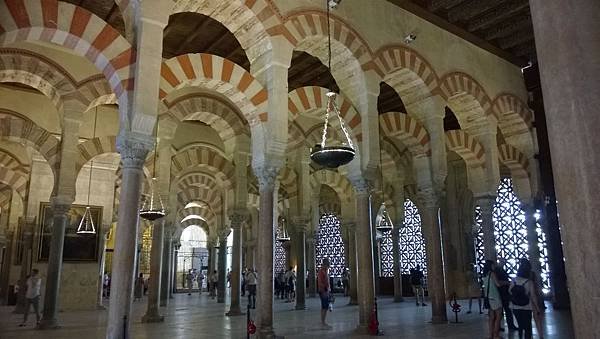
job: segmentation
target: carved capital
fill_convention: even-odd
[[[476,196],[475,199],[475,204],[480,206],[482,215],[491,215],[493,212],[493,206],[495,202],[496,197],[491,195],[484,195],[480,196]]]
[[[154,144],[154,141],[148,137],[138,138],[137,137],[118,135],[116,147],[121,157],[121,161],[123,165],[123,168],[129,168],[142,169],[148,153],[152,148]]]
[[[66,197],[61,196],[51,197],[51,204],[53,215],[54,216],[62,215],[66,215],[70,209],[73,201],[73,199]]]
[[[372,193],[373,187],[373,182],[364,178],[352,178],[350,180],[352,184],[357,195],[369,195]]]
[[[438,197],[435,192],[435,189],[431,186],[421,186],[423,187],[418,187],[417,192],[417,198],[421,204],[425,208],[435,208],[439,207]]]
[[[231,232],[231,228],[225,228],[219,231],[219,242],[221,242],[222,243],[227,241],[227,237],[229,236]]]
[[[275,181],[278,175],[280,169],[276,167],[272,166],[259,166],[254,168],[254,172],[258,180],[259,190],[274,190]]]
[[[291,222],[293,229],[299,232],[306,232],[308,228],[310,220],[309,218],[302,216],[295,216],[291,218]]]
[[[247,220],[249,216],[247,211],[245,210],[236,210],[229,216],[231,223],[231,228],[234,229],[240,229],[243,223]]]

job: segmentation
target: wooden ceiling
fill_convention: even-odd
[[[536,55],[532,22],[528,0],[387,0],[401,7],[483,48],[520,66],[526,65],[530,61],[536,64]]]

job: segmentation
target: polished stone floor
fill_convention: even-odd
[[[246,320],[245,316],[227,318],[224,314],[228,308],[205,295],[176,294],[167,309],[161,309],[165,317],[165,323],[149,324],[142,324],[140,320],[145,310],[145,301],[134,303],[133,313],[135,319],[132,325],[132,339],[140,338],[246,338]],[[470,339],[487,337],[486,316],[477,313],[465,314],[465,310],[459,315],[461,323],[457,324],[433,325],[428,323],[430,316],[430,307],[416,307],[411,299],[403,303],[394,303],[390,298],[379,298],[380,325],[388,338],[443,338]],[[287,338],[367,338],[368,336],[355,334],[354,330],[358,319],[358,310],[356,306],[347,306],[348,298],[338,297],[333,311],[328,316],[328,321],[333,327],[329,330],[324,330],[319,327],[319,299],[308,299],[306,310],[299,311],[293,310],[293,305],[276,299],[274,305],[274,320],[276,333]],[[14,307],[1,306],[0,311],[0,338],[45,338],[70,339],[83,338],[87,339],[104,338],[106,315],[106,311],[100,310],[72,312],[64,312],[59,315],[62,328],[56,330],[40,331],[34,329],[31,316],[29,326],[24,328],[17,327],[23,316],[11,314]],[[569,313],[550,310],[545,315],[545,337],[565,339],[573,338]],[[503,338],[519,338],[515,333],[505,333]],[[538,337],[534,328],[534,337]],[[450,317],[455,315],[449,311]],[[463,300],[462,305],[468,304]]]

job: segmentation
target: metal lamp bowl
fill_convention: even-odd
[[[356,153],[354,149],[350,147],[344,146],[328,146],[324,147],[324,148],[317,144],[312,150],[310,156],[313,161],[318,164],[325,167],[330,168],[336,168],[343,165],[347,164],[354,159]]]

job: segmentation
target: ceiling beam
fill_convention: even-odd
[[[462,3],[452,8],[448,12],[448,19],[450,22],[467,21],[510,0],[471,0]]]
[[[431,12],[436,12],[443,9],[448,9],[453,7],[459,4],[465,0],[432,0],[428,8]]]
[[[527,28],[517,32],[516,33],[505,38],[498,39],[498,43],[501,48],[506,49],[510,48],[529,41],[533,41],[534,37],[533,28],[528,26]]]
[[[476,32],[477,34],[483,36],[484,39],[488,40],[492,40],[505,37],[527,27],[530,27],[532,24],[530,13],[528,13],[497,24],[483,31]]]
[[[208,24],[211,20],[206,17],[202,19],[204,20],[198,20],[197,24],[194,27],[191,31],[191,34],[188,35],[186,39],[182,42],[180,44],[176,51],[175,55],[179,55],[186,49],[187,45],[194,41],[202,32],[203,34],[203,30]]]
[[[118,7],[116,3],[113,3],[112,7],[111,8],[105,18],[105,21],[108,23],[110,23],[113,18],[114,12],[115,14]]]
[[[536,50],[535,45],[532,41],[529,41],[522,43],[510,49],[511,53],[512,53],[518,56],[523,56],[529,58],[536,55]],[[535,59],[531,59],[532,61]]]
[[[467,28],[467,30],[471,32],[489,27],[498,22],[508,18],[521,11],[529,8],[529,4],[527,0],[510,0],[512,1],[505,2],[501,5],[496,7],[492,10],[485,13],[484,15],[476,17],[469,21]]]

